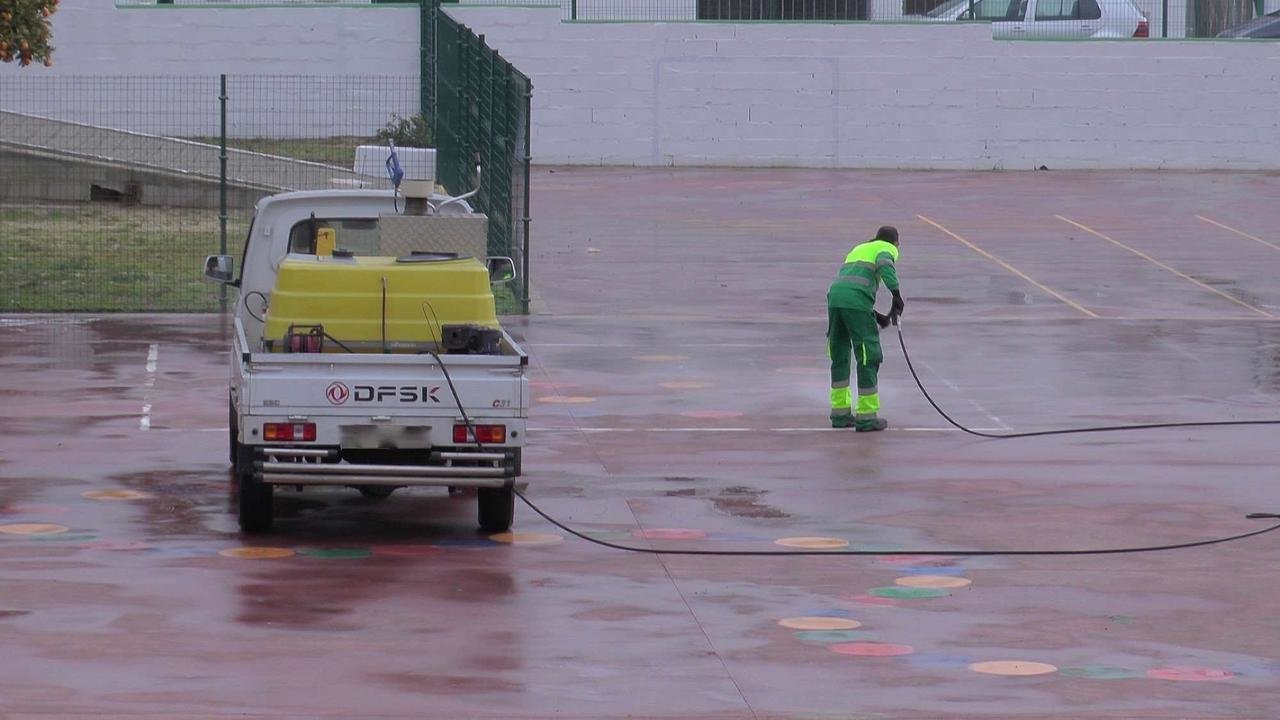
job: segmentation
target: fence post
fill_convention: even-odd
[[[528,315],[530,308],[530,281],[529,276],[530,228],[531,216],[529,204],[531,195],[530,190],[531,136],[532,132],[531,115],[532,82],[526,78],[525,83],[524,104],[525,124],[523,162],[524,186],[523,214],[522,283],[522,296],[521,300],[523,314]]]
[[[1168,22],[1169,0],[1162,0],[1162,38],[1168,38]]]
[[[220,109],[219,198],[219,254],[223,255],[227,254],[227,223],[228,219],[227,204],[227,164],[228,160],[227,149],[227,74],[221,74],[219,100]],[[219,283],[219,304],[220,312],[225,313],[227,309],[227,296],[226,285]]]
[[[435,80],[435,17],[437,0],[419,0],[420,18],[420,65],[419,110],[432,132],[433,141],[438,147],[439,139],[435,116],[435,97],[436,93]]]
[[[570,11],[571,9],[571,20],[577,20],[578,11],[578,0],[571,0]]]

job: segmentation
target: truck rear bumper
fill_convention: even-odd
[[[420,486],[445,486],[479,488],[499,488],[513,486],[516,476],[511,456],[502,452],[474,452],[438,451],[432,453],[432,465],[394,465],[343,463],[334,462],[338,457],[337,450],[262,447],[255,449],[254,474],[264,483],[274,485],[327,485],[334,486],[373,485],[399,487]]]

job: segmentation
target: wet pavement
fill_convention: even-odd
[[[881,718],[1274,718],[1280,703],[1280,621],[1275,612],[1280,533],[1213,547],[1150,554],[1079,557],[937,557],[916,550],[1091,548],[1176,543],[1262,528],[1245,513],[1280,511],[1273,428],[1186,429],[994,442],[950,431],[915,389],[891,331],[880,385],[891,432],[868,436],[826,428],[825,288],[848,247],[887,222],[900,227],[907,345],[934,397],[964,423],[989,430],[1029,430],[1103,423],[1280,418],[1280,204],[1280,177],[1253,174],[929,173],[714,170],[538,169],[534,183],[536,315],[508,323],[530,351],[534,402],[524,466],[531,498],[551,514],[598,538],[643,547],[737,550],[845,547],[896,552],[881,558],[644,556],[606,549],[569,537],[521,506],[510,543],[476,532],[474,499],[431,490],[402,491],[379,503],[342,489],[281,493],[273,535],[239,535],[226,456],[226,322],[212,316],[0,317],[0,717]]]

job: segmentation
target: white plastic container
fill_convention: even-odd
[[[436,150],[431,148],[396,147],[396,153],[406,181],[416,180],[434,182],[435,178]],[[386,162],[389,155],[389,148],[385,145],[362,145],[357,147],[353,170],[356,174],[383,178],[387,178]]]

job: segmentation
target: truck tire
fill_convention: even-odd
[[[242,446],[237,457],[238,503],[238,520],[241,531],[249,533],[270,531],[273,519],[273,486],[262,482],[253,473],[251,449]]]
[[[480,488],[477,493],[478,505],[478,520],[481,530],[492,533],[508,532],[514,520],[515,498],[511,488]]]

